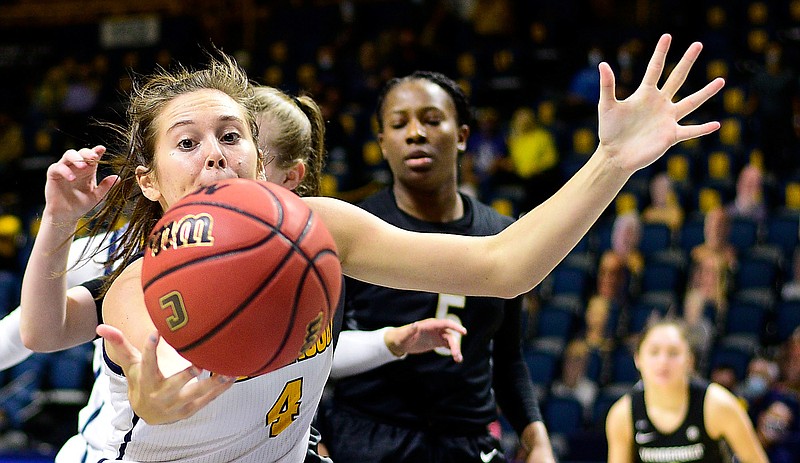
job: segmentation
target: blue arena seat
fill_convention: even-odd
[[[785,342],[790,337],[800,324],[800,301],[780,301],[776,307],[776,318],[777,340],[781,343]]]
[[[575,311],[569,308],[551,304],[546,304],[538,312],[536,332],[537,337],[556,337],[566,342],[572,334],[576,319],[576,315]]]
[[[734,371],[738,380],[740,381],[744,380],[747,371],[748,365],[752,357],[751,353],[736,347],[729,346],[715,347],[711,353],[709,365],[709,371],[718,366],[725,365],[730,366]]]
[[[633,384],[641,378],[635,365],[632,352],[626,347],[622,346],[615,349],[611,355],[611,376],[610,381],[613,383],[626,383]]]
[[[762,305],[744,302],[733,301],[728,308],[725,323],[725,335],[748,335],[760,339],[763,331],[767,313],[766,307]]]
[[[669,227],[663,223],[645,223],[642,227],[642,234],[639,249],[642,254],[646,257],[655,253],[669,249],[672,244],[672,233]]]
[[[611,407],[626,391],[616,385],[611,387],[602,387],[599,391],[594,403],[592,412],[591,425],[592,428],[598,430],[605,430],[605,422],[608,412]]]
[[[554,269],[550,276],[552,279],[552,293],[554,296],[567,294],[578,296],[584,298],[589,282],[589,276],[587,271],[583,269],[564,265],[560,265]]]
[[[602,381],[602,376],[605,370],[605,360],[602,353],[596,349],[592,349],[589,354],[586,369],[586,377],[599,385]]]
[[[523,356],[528,368],[533,383],[543,390],[548,390],[555,376],[560,359],[560,356],[556,353],[548,350],[529,347],[523,348]]]
[[[769,244],[774,244],[780,248],[787,263],[791,261],[794,251],[800,243],[798,235],[800,221],[797,214],[778,214],[767,219],[765,242]]]
[[[656,303],[652,303],[644,301],[639,301],[630,308],[628,324],[627,329],[629,333],[640,333],[649,321],[651,316],[663,317],[669,310],[671,306]]]
[[[730,242],[740,253],[750,248],[756,244],[758,236],[758,225],[754,220],[741,217],[736,217],[731,220],[730,231]]]
[[[544,421],[547,427],[549,433],[565,435],[569,435],[581,430],[583,423],[583,406],[575,397],[560,397],[550,396],[544,401],[542,409]]]
[[[657,262],[648,262],[645,267],[642,275],[641,284],[641,289],[644,292],[661,291],[667,291],[675,293],[681,289],[683,282],[682,270],[676,264],[664,261]]]
[[[704,217],[697,215],[684,222],[679,235],[679,245],[681,249],[688,253],[696,246],[704,242]]]
[[[766,259],[753,256],[746,256],[739,260],[738,267],[734,276],[734,284],[737,291],[741,290],[757,288],[775,288],[778,272],[778,268],[775,262]]]

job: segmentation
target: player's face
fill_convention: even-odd
[[[180,198],[202,186],[218,180],[230,178],[256,178],[257,168],[257,150],[242,107],[223,92],[208,89],[196,91],[179,96],[168,103],[155,122],[157,131],[154,167],[149,174],[142,166],[136,170],[143,191],[149,199],[160,202],[165,209]]]
[[[466,149],[466,141],[469,131],[468,126],[459,126],[454,102],[447,92],[439,86],[427,80],[416,79],[400,83],[392,88],[386,96],[382,112],[383,130],[378,139],[383,154],[390,166],[396,182],[410,188],[440,188],[442,184],[456,183],[457,175],[457,160],[458,152]]]
[[[688,344],[678,327],[671,325],[659,325],[649,331],[642,343],[636,356],[636,363],[646,387],[647,385],[666,386],[683,384],[687,381],[692,365],[692,359]]]

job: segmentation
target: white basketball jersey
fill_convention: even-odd
[[[94,340],[95,348],[93,366],[95,381],[89,397],[88,404],[79,411],[78,418],[79,434],[72,437],[62,446],[55,458],[55,463],[96,462],[104,455],[102,450],[105,446],[111,433],[110,424],[113,417],[113,409],[110,403],[109,377],[102,372],[102,339]]]
[[[95,350],[92,364],[95,380],[86,406],[82,408],[78,414],[78,434],[67,440],[55,457],[55,463],[96,462],[103,456],[103,450],[110,435],[110,423],[113,416],[113,410],[110,403],[109,380],[108,376],[102,373],[103,366],[102,339],[93,340]],[[106,272],[105,262],[108,258],[108,250],[122,229],[116,231],[96,237],[88,237],[76,239],[71,246],[68,259],[67,286],[72,287],[101,276]],[[75,266],[86,249],[104,249],[100,254]]]
[[[115,411],[110,447],[113,451],[106,458],[142,462],[220,463],[224,462],[257,463],[277,462],[286,463],[301,463],[307,454],[310,427],[330,372],[333,354],[330,326],[314,346],[292,364],[264,375],[240,380],[229,389],[191,417],[171,424],[150,426],[133,413],[127,395],[127,382],[119,367],[106,358],[106,371],[109,375],[111,384],[111,398]]]

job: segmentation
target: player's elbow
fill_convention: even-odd
[[[50,352],[56,350],[53,346],[53,341],[58,337],[52,336],[46,336],[36,331],[20,326],[20,337],[23,345],[28,349],[35,352]]]
[[[21,327],[20,330],[20,337],[23,345],[28,349],[33,351],[37,351],[39,346],[39,338]]]

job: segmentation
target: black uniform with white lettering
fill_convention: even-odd
[[[670,463],[699,462],[714,463],[730,461],[722,446],[722,441],[712,439],[707,433],[704,422],[704,400],[709,383],[694,379],[690,382],[689,393],[689,406],[684,421],[673,433],[665,434],[657,430],[647,415],[644,398],[644,389],[635,387],[631,393],[632,413],[634,428],[634,461],[645,463]]]
[[[505,461],[499,443],[488,433],[487,426],[497,418],[497,404],[518,433],[532,422],[541,420],[532,383],[521,353],[520,336],[521,297],[512,300],[396,290],[347,279],[345,329],[358,330],[373,330],[388,326],[399,326],[430,317],[457,318],[468,330],[462,341],[463,363],[456,364],[448,352],[413,355],[362,374],[339,380],[336,384],[330,408],[322,414],[320,425],[323,438],[335,462],[496,462]],[[489,235],[498,233],[512,222],[511,218],[499,214],[491,208],[463,195],[464,217],[450,223],[432,223],[419,220],[398,209],[392,190],[387,188],[368,199],[360,206],[400,228],[416,231],[466,235]],[[453,267],[454,274],[465,270]]]

